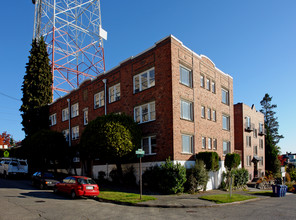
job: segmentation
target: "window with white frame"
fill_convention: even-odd
[[[155,72],[154,68],[153,68],[134,76],[133,78],[134,84],[134,93],[136,93],[144,90],[151,87],[155,86]]]
[[[263,139],[260,139],[259,142],[259,148],[262,149],[263,149],[263,144],[264,146],[263,142],[264,144]]]
[[[222,88],[222,103],[229,105],[229,91],[225,89]]]
[[[207,108],[207,119],[210,120],[211,120],[211,109],[209,108]]]
[[[69,129],[65,129],[67,130],[63,130],[62,132],[67,142],[69,141]]]
[[[257,156],[258,154],[258,147],[257,146],[253,146],[253,152],[254,156]]]
[[[204,80],[204,76],[202,74],[200,77],[200,85],[203,89],[205,87],[204,82],[205,84]]]
[[[251,118],[247,116],[245,117],[246,121],[246,126],[247,128],[251,128]]]
[[[155,103],[154,101],[140,106],[135,107],[134,110],[134,120],[139,123],[142,123],[152,121],[156,119],[155,107]]]
[[[76,127],[72,127],[72,140],[75,140],[79,138],[79,126],[74,126]]]
[[[150,136],[142,138],[141,143],[142,148],[145,152],[145,155],[151,155],[156,154],[156,136]]]
[[[83,110],[84,120],[84,125],[87,125],[88,123],[88,108],[86,108]]]
[[[259,166],[263,166],[264,162],[263,160],[263,156],[260,157]]]
[[[202,137],[202,149],[206,149],[206,137]]]
[[[62,110],[62,121],[65,121],[69,119],[69,108],[66,108]]]
[[[222,115],[223,129],[224,130],[228,130],[229,132],[230,128],[230,117],[226,115]]]
[[[249,155],[247,156],[246,157],[246,164],[247,166],[251,166],[251,156]]]
[[[213,149],[216,150],[217,150],[217,139],[214,138],[213,141]]]
[[[208,149],[211,150],[212,148],[212,138],[208,138]]]
[[[71,107],[71,118],[77,117],[79,114],[79,106],[77,102],[75,105],[74,103]]]
[[[192,71],[182,66],[180,66],[180,82],[185,85],[189,87],[192,87]]]
[[[206,81],[206,89],[210,91],[211,88],[210,87],[211,83],[210,85],[210,79],[207,78]]]
[[[212,83],[212,92],[215,93],[216,93],[216,85],[214,81],[212,81],[211,85]]]
[[[203,106],[201,106],[201,117],[204,118],[205,118],[205,107]]]
[[[256,138],[257,138],[257,129],[254,129],[253,132],[253,137]]]
[[[109,103],[110,103],[120,100],[120,83],[117,84],[109,88]]]
[[[264,130],[263,129],[263,124],[261,123],[259,123],[259,133],[262,134],[263,134]]]
[[[187,101],[183,100],[181,100],[181,118],[184,119],[193,121],[193,106],[192,102]]]
[[[246,136],[246,145],[247,147],[251,147],[251,136]]]
[[[56,113],[53,114],[49,116],[50,126],[52,126],[56,124]]]
[[[96,109],[100,107],[104,106],[105,102],[104,104],[105,99],[104,95],[104,91],[102,91],[100,92],[95,94],[94,97],[94,109]]]
[[[223,141],[223,155],[227,155],[225,154],[230,153],[230,141]]]
[[[193,153],[193,136],[191,135],[184,134],[180,135],[182,136],[182,153]]]
[[[216,122],[216,110],[213,110],[212,113],[212,117],[214,122]]]

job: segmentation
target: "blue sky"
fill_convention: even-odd
[[[265,93],[269,93],[273,98],[273,103],[278,105],[276,111],[280,127],[279,132],[286,137],[279,143],[283,154],[287,151],[296,152],[296,145],[293,139],[296,122],[294,115],[296,106],[295,89],[296,75],[294,66],[296,59],[296,0],[250,0],[246,1],[230,0],[210,0],[206,1],[196,0],[151,0],[147,1],[131,0],[122,1],[116,0],[101,0],[102,22],[104,29],[108,31],[108,40],[104,44],[105,48],[106,70],[110,69],[129,57],[135,55],[152,46],[156,42],[170,34],[182,41],[184,45],[199,54],[203,54],[210,58],[219,69],[232,76],[234,80],[234,103],[241,102],[250,105],[255,104],[257,111],[261,108],[260,103]],[[0,104],[0,132],[7,131],[17,140],[22,140],[24,136],[19,109],[21,104],[21,88],[31,45],[33,31],[34,7],[31,0],[1,1],[0,14],[1,27],[0,42]]]

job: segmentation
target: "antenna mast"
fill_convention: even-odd
[[[52,85],[54,99],[62,96],[79,86],[85,79],[94,78],[99,74],[105,72],[105,62],[104,55],[103,40],[107,40],[107,32],[102,28],[100,4],[100,0],[31,0],[35,6],[34,28],[33,39],[43,36],[47,46],[52,69],[53,81],[53,87]]]

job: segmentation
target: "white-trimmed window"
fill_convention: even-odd
[[[223,88],[222,89],[222,103],[227,104],[225,105],[229,105],[229,91]]]
[[[246,164],[247,166],[251,166],[251,156],[249,155],[247,156],[246,157]]]
[[[223,155],[227,155],[225,154],[230,153],[230,142],[228,141],[223,141]]]
[[[110,103],[120,100],[120,83],[117,84],[109,88],[109,103]]]
[[[207,119],[210,120],[211,120],[211,109],[209,108],[207,108]]]
[[[216,150],[217,150],[217,139],[214,138],[213,141],[213,149]]]
[[[210,84],[210,79],[206,78],[206,89],[210,91],[211,87],[210,89],[211,82]]]
[[[63,130],[62,132],[67,142],[69,141],[69,129],[65,129],[67,130]]]
[[[84,125],[87,125],[88,123],[88,108],[86,108],[83,110],[84,120]]]
[[[49,116],[50,126],[52,126],[56,124],[56,113],[53,114]]]
[[[201,117],[204,118],[205,118],[205,107],[203,106],[201,106]]]
[[[193,137],[192,135],[182,134],[182,153],[193,153]]]
[[[206,137],[202,137],[202,149],[206,149]]]
[[[153,68],[134,76],[133,78],[134,84],[134,93],[137,93],[144,90],[149,88],[155,86],[155,72],[154,68]]]
[[[180,66],[180,82],[185,85],[189,87],[192,87],[192,71],[182,66]]]
[[[254,129],[253,132],[253,137],[256,138],[257,138],[257,129]]]
[[[215,123],[216,121],[216,110],[212,110],[212,118]]]
[[[251,147],[251,136],[246,136],[246,145],[247,147]]]
[[[75,140],[79,138],[79,126],[74,126],[76,127],[72,127],[72,140]]]
[[[192,102],[187,101],[183,100],[181,100],[181,118],[184,119],[193,121],[193,106]]]
[[[257,146],[253,146],[253,152],[254,156],[257,156],[258,154],[258,147]]]
[[[259,142],[259,148],[262,149],[263,149],[263,144],[264,146],[263,142],[264,143],[263,139],[260,139]]]
[[[200,77],[200,85],[203,89],[205,87],[204,76],[202,74]]]
[[[264,128],[263,130],[264,125],[261,123],[259,123],[259,133],[262,134],[264,133]]]
[[[208,138],[208,149],[211,150],[212,148],[212,138]]]
[[[62,121],[65,121],[69,119],[69,108],[66,108],[62,110]]]
[[[156,154],[156,136],[150,136],[142,138],[141,142],[141,146],[144,151],[145,151],[145,155],[152,155]]]
[[[263,156],[260,157],[259,166],[263,166],[264,162],[263,160]]]
[[[75,105],[74,103],[71,107],[71,118],[77,117],[79,114],[79,106],[77,102]]]
[[[155,108],[155,103],[154,101],[140,106],[138,106],[134,108],[134,120],[139,123],[142,123],[152,121],[156,119]]]
[[[223,130],[228,130],[229,132],[230,128],[230,117],[226,115],[222,115],[223,128],[222,126]]]
[[[104,96],[104,91],[102,91],[100,92],[95,94],[94,97],[94,109],[96,109],[100,107],[104,106],[105,102],[104,104],[105,97]]]
[[[212,92],[215,93],[216,93],[216,85],[214,81],[213,80],[211,84],[212,86]]]

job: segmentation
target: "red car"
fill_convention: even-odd
[[[55,193],[60,192],[62,192],[70,195],[72,199],[82,196],[95,197],[99,195],[99,188],[95,181],[88,177],[80,176],[70,176],[63,179],[62,183],[57,183],[54,187],[54,191]]]

